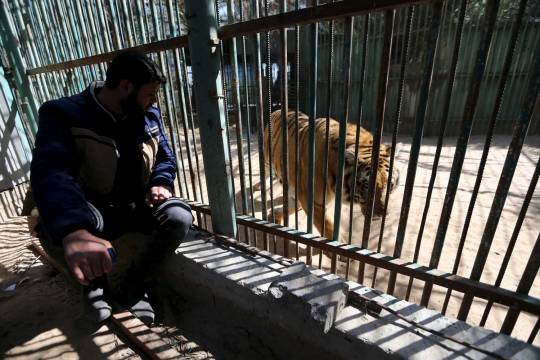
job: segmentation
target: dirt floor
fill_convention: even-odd
[[[80,295],[66,279],[33,249],[27,247],[33,239],[28,237],[35,218],[17,217],[0,223],[0,359],[109,359],[113,360],[126,359],[150,359],[136,345],[129,340],[119,328],[109,321],[98,324],[89,323],[82,315]],[[185,358],[194,360],[213,359],[212,355],[184,337],[167,308],[161,302],[155,309],[157,314],[156,321],[151,330],[160,335],[164,341],[180,352]],[[11,291],[5,290],[15,284],[15,289]],[[120,270],[112,276],[118,277]]]
[[[97,325],[88,324],[82,316],[79,296],[68,281],[34,251],[29,249],[29,231],[33,226],[33,218],[17,217],[2,222],[0,228],[0,357],[8,359],[129,359],[148,358],[110,322]],[[527,138],[481,280],[493,284],[496,278],[533,172],[540,155],[540,136]],[[493,141],[482,184],[457,274],[469,277],[493,199],[510,140],[510,136],[496,136]],[[456,252],[483,148],[484,137],[473,137],[470,142],[439,268],[451,273],[455,260]],[[437,139],[425,138],[422,145],[402,257],[412,261],[426,197]],[[429,262],[452,164],[456,139],[448,137],[445,141],[432,198],[418,262],[426,266]],[[540,215],[540,189],[537,188],[530,206],[502,284],[504,288],[515,290],[540,230],[538,219]],[[171,308],[164,305],[157,308],[158,320],[152,329],[189,359],[213,359],[212,355],[182,335],[186,333],[166,311]],[[401,169],[401,185],[393,196],[394,211],[388,216],[380,252],[392,255],[401,207],[410,148],[410,138],[401,138],[404,147],[396,162]],[[352,233],[352,244],[360,246],[364,219],[359,210],[354,210],[352,232],[349,227],[349,208],[343,205],[341,228],[346,239]],[[521,314],[513,336],[526,341],[536,320],[533,316]],[[235,175],[235,191],[239,210],[242,202],[236,139],[231,131],[232,156]],[[506,307],[494,306],[485,327],[498,331],[506,313]],[[251,136],[253,185],[259,182],[259,162],[256,136]],[[349,269],[346,262],[339,262],[338,275],[357,281],[358,262],[351,262]],[[440,311],[446,294],[445,288],[434,287],[428,307]],[[475,325],[479,324],[486,302],[476,299],[467,322]],[[460,306],[461,294],[453,293],[446,316],[455,317]],[[374,288],[384,291],[387,289],[388,272],[379,268]],[[380,221],[373,221],[369,250],[377,251]],[[395,296],[404,299],[409,278],[398,276]],[[409,301],[419,302],[424,284],[415,280]],[[261,193],[254,191],[255,216],[261,218]],[[374,270],[372,266],[367,266],[364,284],[372,287]],[[197,194],[197,200],[207,203],[206,184],[202,177],[202,194]],[[282,203],[281,184],[274,185],[277,207]],[[540,298],[540,282],[538,278],[529,294]],[[305,231],[306,217],[304,211],[299,211],[299,229]],[[283,240],[278,238],[275,244],[276,253],[283,254]],[[322,269],[330,271],[330,259],[323,255]],[[190,191],[189,198],[195,199],[189,175],[186,171],[187,184]],[[205,174],[201,154],[200,163],[194,174]],[[300,246],[300,259],[305,260],[305,247]],[[313,264],[319,264],[319,253],[315,250]],[[188,169],[189,163],[184,146],[184,166]],[[247,155],[245,161],[246,174],[250,174]],[[247,195],[250,195],[249,178],[246,176]],[[258,246],[262,248],[262,235],[258,233]],[[17,287],[12,291],[4,290],[14,283]],[[186,192],[186,181],[181,177],[181,184]],[[292,215],[289,223],[294,226],[296,218]],[[244,238],[244,229],[240,229],[239,234]],[[533,342],[540,346],[540,337]],[[251,199],[247,200],[251,214]],[[334,203],[328,208],[334,212]],[[290,252],[294,255],[294,243]]]
[[[404,260],[413,260],[420,226],[425,206],[430,205],[417,263],[428,266],[430,260],[453,161],[457,137],[447,137],[444,142],[431,201],[426,201],[436,146],[437,138],[423,138],[402,254]],[[494,284],[511,237],[537,162],[540,157],[540,136],[529,136],[526,140],[498,226],[481,279],[485,283]],[[495,136],[492,142],[479,193],[472,216],[457,274],[469,278],[492,204],[510,142],[511,136]],[[473,136],[470,140],[438,269],[452,272],[484,145],[485,136]],[[540,187],[537,187],[531,202],[501,286],[506,289],[515,290],[520,280],[532,249],[540,231]],[[248,157],[246,135],[244,134],[244,153],[245,185],[240,182],[240,170],[235,131],[230,131],[231,154],[234,174],[237,212],[242,213],[242,188],[246,187],[248,214],[252,215],[252,198],[254,206],[254,217],[261,218],[261,191],[250,191],[250,166],[253,186],[260,181],[258,143],[256,135],[251,135],[251,165]],[[394,204],[391,214],[387,216],[383,239],[380,245],[382,254],[393,254],[400,214],[412,137],[397,137],[403,144],[403,149],[396,159],[397,167],[401,170],[400,185],[392,196]],[[346,240],[352,232],[352,244],[361,247],[364,219],[360,210],[355,208],[353,214],[352,231],[349,225],[350,207],[343,205],[341,214],[341,231]],[[367,265],[363,284],[386,292],[389,274],[386,270],[378,269],[375,284],[373,283],[374,267]],[[535,317],[522,313],[512,335],[526,341],[536,321]],[[506,307],[494,304],[485,327],[499,331],[507,311]],[[466,321],[474,325],[479,325],[487,302],[476,298]],[[447,292],[445,288],[434,286],[428,308],[441,311]],[[358,262],[352,261],[348,267],[346,262],[338,262],[338,275],[357,281]],[[462,294],[453,292],[445,315],[456,318],[461,302]],[[377,251],[381,225],[381,221],[373,221],[368,250]],[[394,295],[404,300],[409,282],[409,277],[398,276]],[[413,281],[409,301],[419,303],[422,296],[424,282]],[[186,177],[181,179],[185,197],[195,199],[190,173],[186,170]],[[282,206],[282,186],[276,182],[274,186],[275,207]],[[270,250],[284,255],[283,239],[277,238],[275,245],[270,243]],[[306,232],[307,216],[300,210],[298,228]],[[205,179],[201,178],[203,192],[198,194],[197,200],[207,203]],[[537,279],[530,292],[531,296],[540,297],[540,283]],[[330,258],[323,255],[322,269],[330,272]],[[183,144],[183,166],[189,170],[190,163]],[[319,251],[315,249],[313,262],[316,267],[319,263]],[[306,261],[305,247],[300,245],[300,259]],[[204,166],[201,154],[198,173],[204,174]],[[245,239],[245,230],[241,227],[238,232],[241,240]],[[291,215],[288,223],[295,228],[295,215]],[[336,209],[333,202],[327,207],[332,215]],[[258,248],[263,248],[262,237],[258,232]],[[295,245],[291,244],[290,255],[295,255]],[[196,132],[199,155],[201,145]],[[383,142],[390,143],[391,138],[383,137]],[[540,346],[540,336],[533,343]],[[197,192],[199,179],[195,177]],[[197,164],[194,156],[191,163]],[[186,137],[181,136],[182,143]]]

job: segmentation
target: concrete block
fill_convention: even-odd
[[[298,261],[284,270],[280,276],[270,284],[268,294],[279,301],[284,309],[288,309],[298,316],[306,316],[312,319],[321,332],[327,333],[332,327],[335,321],[345,306],[347,302],[349,287],[345,282],[338,280],[328,280],[322,279],[312,274],[308,269],[305,263]]]

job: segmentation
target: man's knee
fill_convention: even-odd
[[[193,223],[194,219],[189,205],[177,198],[170,198],[157,207],[155,215],[160,225],[169,228],[173,228],[180,231],[187,232]]]

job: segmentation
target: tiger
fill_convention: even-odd
[[[333,239],[334,225],[333,220],[328,211],[324,212],[324,235],[323,232],[323,210],[334,200],[336,192],[339,134],[340,123],[330,117],[329,135],[328,171],[326,201],[323,205],[324,166],[326,135],[326,118],[317,118],[315,122],[315,153],[313,217],[314,226],[322,236],[328,239]],[[342,198],[344,204],[359,204],[363,215],[366,216],[369,177],[371,173],[371,161],[373,141],[373,135],[361,126],[359,136],[358,160],[356,171],[356,185],[353,195],[352,186],[354,174],[354,161],[357,126],[348,122],[346,132]],[[288,176],[289,216],[303,209],[307,209],[308,203],[308,141],[309,117],[300,111],[298,116],[299,148],[298,175],[298,208],[295,208],[295,186],[296,174],[295,170],[296,126],[296,111],[289,110],[287,115],[288,135]],[[373,219],[379,219],[383,216],[389,174],[390,162],[393,150],[391,145],[381,144],[379,162],[376,174],[377,178],[373,211]],[[276,178],[282,182],[282,117],[281,110],[276,110],[271,114],[272,130],[272,168]],[[263,137],[264,141],[264,160],[267,175],[270,167],[269,148],[270,144],[269,133],[269,126],[266,126]],[[390,187],[390,194],[399,186],[400,171],[394,166]],[[283,207],[275,209],[274,215],[276,224],[281,224],[284,218]],[[398,142],[396,146],[395,157],[401,151],[402,143]],[[387,215],[392,208],[392,201],[389,196],[387,207]],[[255,190],[261,190],[262,183],[255,185]],[[271,178],[267,177],[265,180],[269,188]],[[339,241],[347,243],[340,233]],[[264,214],[267,219],[269,214]]]

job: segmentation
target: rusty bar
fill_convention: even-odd
[[[442,14],[442,3],[434,3],[432,7],[432,18],[428,34],[426,46],[426,55],[424,59],[421,82],[416,114],[416,118],[413,133],[413,139],[411,147],[404,194],[394,252],[394,257],[400,257],[402,252],[412,197],[414,184],[425,123],[431,86],[434,63]],[[395,284],[396,274],[390,274],[389,282],[387,292],[393,295]]]
[[[188,158],[191,183],[195,199],[201,199],[199,201],[205,202],[201,197],[202,187],[199,182],[199,189],[197,189],[196,180],[196,172],[200,175],[199,169],[198,156],[196,160],[197,171],[193,164],[192,143],[190,137],[188,119],[188,110],[186,104],[186,98],[187,96],[184,91],[184,83],[188,79],[183,75],[182,62],[180,58],[180,53],[181,49],[174,49],[174,58],[177,76],[177,84],[183,121],[182,122],[184,134],[184,140]],[[196,143],[194,143],[194,148],[195,154],[197,154]],[[198,217],[198,224],[201,224],[201,219]],[[190,114],[191,124],[192,122],[192,114]]]
[[[529,339],[528,337],[527,343],[528,343],[532,344],[536,337],[540,328],[540,318],[538,318],[536,323],[533,329],[530,334]]]
[[[118,27],[118,23],[116,17],[116,13],[114,8],[115,3],[113,0],[109,0],[108,7],[109,11],[110,19],[113,25],[113,27],[114,39],[116,43],[116,49],[121,49],[122,45],[120,31]],[[107,6],[103,7],[107,10]],[[107,5],[105,2],[104,1],[104,5]]]
[[[266,74],[268,103],[267,116],[268,138],[268,143],[266,144],[268,152],[268,159],[269,167],[268,165],[269,174],[268,176],[270,180],[269,184],[270,188],[270,217],[272,222],[275,222],[275,213],[273,179],[273,175],[274,171],[273,166],[273,126],[271,114],[272,114],[272,70],[271,57],[270,34],[267,30],[266,34]],[[265,17],[269,17],[269,1],[265,0]],[[273,245],[274,253],[277,253],[277,245],[275,236],[272,236],[271,240]],[[267,217],[267,214],[263,215]]]
[[[246,50],[246,37],[242,35],[242,53],[243,79],[243,84],[245,101],[246,107],[245,118],[247,133],[246,131],[247,143],[247,152],[249,180],[249,187],[250,191],[249,195],[251,208],[251,215],[255,218],[255,202],[253,194],[253,171],[252,167],[251,144],[251,137],[252,129],[250,115],[250,100],[248,82],[249,82]],[[240,20],[241,22],[245,21],[244,16],[244,8],[242,3],[240,6]],[[257,246],[257,234],[255,230],[253,230],[253,244]]]
[[[540,315],[540,299],[483,283],[424,266],[407,261],[353,246],[333,241],[317,236],[255,218],[245,215],[237,214],[236,219],[239,225],[252,227],[258,230],[295,241],[305,245],[319,248],[325,251],[334,252],[339,255],[392,271],[424,281],[430,281],[437,285],[452,289],[459,292],[472,293],[476,296],[487,300],[492,299],[498,303],[508,306],[516,305],[523,311],[536,315]],[[213,214],[209,206],[186,199],[182,199],[189,204],[192,209],[209,215]]]
[[[219,29],[219,37],[223,39],[256,33],[280,29],[297,25],[314,24],[325,21],[348,17],[352,17],[377,12],[396,9],[409,6],[433,3],[433,0],[380,0],[368,1],[345,0],[337,2],[314,6],[266,17],[235,24],[224,26]]]
[[[314,208],[313,204],[314,194],[314,179],[315,157],[315,129],[316,109],[318,61],[318,24],[313,22],[310,26],[310,39],[309,43],[310,49],[310,58],[312,62],[309,71],[309,90],[310,98],[308,115],[309,119],[308,138],[308,182],[307,187],[308,191],[307,222],[307,233],[313,233],[313,221]],[[311,266],[313,253],[312,248],[308,246],[306,250],[306,263]],[[317,9],[318,0],[312,0],[311,3]]]
[[[264,154],[265,144],[263,134],[264,136],[264,106],[263,97],[262,74],[261,43],[260,34],[256,33],[254,37],[256,75],[258,91],[257,102],[258,109],[257,116],[258,114],[257,123],[257,132],[259,159],[259,165],[261,192],[261,210],[264,218],[267,213],[266,175],[266,172]],[[259,0],[253,0],[253,6],[256,18],[260,16],[259,5]],[[268,251],[268,234],[263,233],[263,249]]]
[[[474,188],[471,197],[455,261],[453,273],[457,273],[468,231],[470,225],[475,204],[482,180],[483,175],[496,125],[498,115],[502,101],[512,61],[520,31],[527,0],[521,0],[516,18],[513,23],[511,35],[509,41],[509,47],[505,57],[504,64],[501,72],[498,89],[492,113],[488,130]],[[508,247],[507,252],[497,279],[495,286],[499,286],[502,281],[515,241],[512,244],[512,239],[517,238],[519,231],[515,231]],[[490,310],[492,303],[490,302],[487,306],[482,319],[480,327],[484,325]],[[522,224],[521,214],[525,215],[528,206],[525,202],[517,222]],[[449,298],[450,293],[448,291],[447,298]]]
[[[333,84],[334,40],[334,29],[335,25],[333,19],[330,23],[330,28],[329,35],[330,33],[329,56],[328,79],[328,84],[326,89],[327,93],[327,106],[325,130],[325,153],[323,168],[323,183],[322,202],[323,206],[322,210],[321,229],[321,235],[326,236],[326,220],[327,208],[326,204],[327,200],[328,174],[328,155],[330,152],[330,127],[331,111]],[[319,258],[319,269],[322,269],[322,261],[323,255],[321,251]]]
[[[520,294],[528,295],[540,267],[540,234],[539,234],[534,247],[531,252],[531,254],[521,279],[517,287],[516,292]],[[519,308],[515,307],[510,307],[501,328],[500,332],[511,336],[511,334],[519,316],[520,312]]]
[[[453,93],[452,93],[454,84],[461,43],[466,6],[467,6],[467,0],[461,0],[458,18],[458,22],[454,39],[454,44],[450,70],[446,92],[445,102],[443,106],[443,110],[437,143],[437,146],[432,167],[432,171],[422,218],[420,228],[417,239],[413,261],[415,263],[418,259],[424,230],[427,219],[429,208],[437,173],[448,117],[450,110],[450,105]],[[410,277],[405,299],[409,298],[414,279]],[[395,277],[392,279],[395,281]]]
[[[344,83],[342,88],[340,105],[341,109],[339,116],[339,134],[338,153],[336,183],[336,194],[335,201],[333,237],[334,241],[341,241],[340,228],[344,173],[347,129],[349,102],[349,95],[351,71],[352,53],[352,38],[354,19],[351,17],[347,17],[344,22],[342,77]],[[331,272],[335,275],[337,264],[337,256],[332,253],[331,266]]]
[[[461,131],[457,143],[449,181],[443,207],[430,261],[430,267],[437,268],[443,247],[458,186],[462,168],[472,128],[475,113],[488,55],[495,26],[500,0],[488,0],[485,11],[486,15],[483,23],[479,45],[463,116],[461,127]],[[421,306],[427,306],[431,294],[432,284],[426,282],[421,301]]]
[[[300,84],[299,86],[300,78],[300,54],[299,56],[300,48],[300,34],[299,27],[297,24],[295,27],[295,73],[296,77],[295,82],[295,205],[295,229],[298,230],[299,228],[298,194],[299,172],[299,118]],[[295,247],[297,261],[299,258],[299,244],[296,242]],[[299,9],[299,1],[295,0],[295,8]],[[319,268],[321,267],[319,262]]]
[[[371,169],[369,177],[368,192],[368,199],[367,199],[362,242],[362,248],[368,249],[369,244],[369,238],[374,207],[375,190],[377,178],[378,167],[380,156],[380,148],[382,141],[382,136],[385,113],[386,97],[388,85],[388,78],[391,52],[395,10],[387,10],[385,14],[384,26],[385,24],[380,67],[376,111],[376,117],[371,160]],[[365,263],[359,264],[358,278],[363,282],[365,270]]]
[[[131,47],[135,45],[135,43],[133,33],[131,26],[133,22],[129,20],[131,19],[130,15],[128,12],[128,7],[126,3],[126,0],[122,0],[120,6],[121,4],[122,10],[123,20],[121,23],[125,25],[127,33],[127,42],[129,47]],[[172,23],[170,16],[169,19],[169,23]],[[162,22],[164,22],[164,20],[162,17]]]
[[[238,158],[238,162],[240,179],[240,191],[242,203],[242,214],[248,214],[248,209],[247,192],[245,178],[245,158],[243,146],[242,114],[241,107],[242,106],[240,93],[238,63],[238,56],[236,38],[232,38],[230,41],[230,57],[231,71],[232,75],[231,84],[232,91],[236,116],[235,117],[236,122],[235,126]],[[229,23],[234,22],[233,13],[234,10],[231,1],[227,1],[227,10]]]
[[[287,228],[289,225],[289,156],[289,135],[288,112],[288,87],[287,58],[287,29],[280,29],[281,55],[281,67],[280,71],[281,77],[281,114],[282,120],[281,124],[282,132],[281,136],[282,138],[282,170],[283,200],[283,223]],[[284,240],[284,256],[289,259],[289,250],[290,244],[289,240]],[[286,10],[286,0],[281,0],[280,10],[284,14]]]
[[[511,184],[533,113],[535,104],[540,90],[540,47],[537,46],[530,71],[530,75],[527,88],[518,119],[516,124],[503,169],[488,218],[482,238],[473,267],[470,278],[473,280],[479,280],[482,274],[506,199]],[[474,297],[470,294],[466,294],[463,299],[458,315],[458,319],[465,321]]]
[[[119,50],[97,55],[74,60],[64,62],[36,68],[26,69],[26,75],[32,75],[73,68],[104,62],[112,61],[120,52],[127,50],[132,50],[139,51],[145,54],[161,52],[162,51],[188,46],[188,39],[187,35],[157,41],[147,44],[136,46],[130,48]]]
[[[393,174],[393,170],[395,161],[395,151],[397,142],[397,138],[401,117],[401,106],[403,98],[404,79],[405,77],[406,66],[408,59],[410,36],[414,11],[414,7],[410,6],[407,10],[407,16],[405,22],[405,28],[404,41],[402,53],[398,91],[396,109],[396,117],[393,131],[392,142],[392,153],[390,161],[384,208],[383,211],[383,216],[381,222],[381,229],[378,242],[377,252],[381,252],[383,236],[384,236],[385,223],[386,219],[387,205],[389,201],[391,182]],[[375,288],[378,267],[374,268],[372,287]],[[395,284],[395,275],[390,274],[390,276]]]
[[[143,11],[141,7],[141,3],[140,1],[136,1],[136,12],[138,20],[139,30],[140,40],[140,44],[146,44],[147,40],[146,39],[146,32],[145,30],[143,16],[145,16]]]

